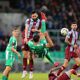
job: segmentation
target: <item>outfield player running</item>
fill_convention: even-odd
[[[8,80],[9,74],[12,68],[16,55],[17,54],[19,58],[21,57],[19,52],[16,50],[17,46],[17,39],[19,35],[19,31],[18,26],[14,27],[13,26],[12,36],[11,36],[8,44],[6,50],[6,65],[5,63],[6,66],[5,71],[4,69],[2,80]]]
[[[68,66],[68,62],[69,62],[71,58],[75,58],[74,59],[76,63],[77,64],[73,66],[73,70],[74,68],[75,70],[79,67],[80,63],[80,60],[76,52],[75,53],[76,48],[78,48],[77,42],[78,36],[78,32],[76,31],[77,27],[77,24],[76,23],[72,23],[71,26],[71,31],[69,31],[65,39],[65,43],[66,42],[68,46],[66,47],[65,54],[65,58],[64,63],[59,70],[57,74],[59,76],[62,71]]]
[[[25,27],[25,31],[23,35],[22,44],[23,42],[22,51],[24,55],[23,60],[23,71],[22,78],[24,78],[25,77],[27,73],[26,69],[27,67],[27,62],[29,58],[29,60],[30,74],[29,78],[31,79],[33,76],[33,59],[32,54],[30,55],[28,50],[28,46],[27,45],[28,41],[33,39],[33,34],[36,30],[37,31],[39,32],[41,28],[41,23],[42,23],[40,19],[38,17],[38,13],[35,11],[33,11],[31,15],[31,18],[26,20]],[[43,18],[44,18],[44,17],[43,16]]]

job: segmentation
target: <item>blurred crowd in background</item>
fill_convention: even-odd
[[[46,23],[47,25],[47,29],[49,30],[53,30],[51,29],[55,30],[62,29],[60,28],[66,27],[70,28],[70,26],[71,22],[75,22],[73,21],[77,22],[79,28],[80,26],[80,0],[0,0],[0,11],[3,12],[7,13],[12,12],[19,13],[17,12],[22,13],[27,17],[29,17],[29,13],[31,13],[34,9],[38,11],[43,11],[46,13],[47,19],[47,23]],[[10,36],[11,35],[5,35],[5,32],[1,30],[2,25],[1,27],[0,25],[0,51],[2,50],[3,52],[6,46],[6,42],[7,43]],[[18,25],[21,25],[25,22],[21,22],[23,23]],[[52,32],[51,35],[53,36]],[[58,45],[57,48],[59,47]]]

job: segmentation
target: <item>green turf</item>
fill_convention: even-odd
[[[26,76],[25,79],[21,79],[21,73],[11,73],[9,79],[10,80],[29,80],[29,75]],[[39,73],[34,73],[34,78],[31,80],[48,80],[48,79],[47,75],[49,74]],[[1,75],[0,73],[0,80],[1,80],[2,73]]]
[[[72,75],[72,80],[80,80],[80,78],[76,76]]]
[[[34,73],[34,79],[31,80],[48,80],[48,74],[46,73]],[[28,76],[29,78],[29,75],[27,75],[25,79],[21,79],[21,73],[11,73],[9,79],[10,80],[29,80]],[[70,80],[80,80],[80,78],[76,77],[77,76],[72,75],[72,79]],[[0,72],[0,80],[1,80],[2,74]]]

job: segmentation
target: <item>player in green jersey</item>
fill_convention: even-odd
[[[20,59],[20,57],[21,57],[19,52],[16,50],[17,46],[17,39],[19,35],[19,31],[18,26],[14,27],[13,26],[12,35],[13,36],[11,36],[8,44],[5,52],[6,52],[6,65],[5,63],[6,67],[3,73],[2,80],[8,80],[8,77],[13,65],[15,58],[16,53]]]
[[[48,54],[48,50],[51,46],[52,48],[54,44],[53,43],[50,37],[49,36],[48,32],[43,33],[39,32],[35,32],[33,36],[33,40],[29,41],[28,44],[29,50],[33,53],[38,55],[39,57],[43,58],[45,55],[49,61],[53,64],[54,62],[49,53]],[[45,38],[46,38],[46,39],[45,40]]]

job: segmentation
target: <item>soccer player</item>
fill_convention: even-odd
[[[13,26],[12,35],[13,36],[11,36],[8,44],[6,50],[6,65],[5,63],[6,66],[5,71],[4,69],[2,80],[8,80],[9,74],[12,68],[16,55],[17,54],[19,58],[21,57],[19,52],[16,50],[17,46],[17,39],[19,35],[19,31],[18,26],[14,27]]]
[[[31,80],[33,77],[33,58],[31,53],[30,55],[30,52],[28,50],[28,46],[27,45],[28,41],[33,39],[33,34],[36,30],[37,31],[39,32],[41,28],[42,23],[41,25],[42,22],[43,21],[38,18],[38,13],[35,11],[33,11],[31,15],[31,18],[27,19],[25,25],[25,30],[23,34],[22,45],[23,43],[22,47],[22,51],[24,55],[23,60],[23,71],[22,78],[24,78],[25,77],[27,73],[26,69],[27,67],[27,63],[29,59],[30,74],[29,77]],[[44,18],[44,17],[43,16],[43,18]]]
[[[33,40],[29,41],[28,44],[29,50],[33,53],[38,55],[39,57],[44,58],[45,55],[49,61],[53,64],[55,62],[53,60],[48,53],[48,48],[52,47],[53,45],[53,43],[51,39],[48,34],[48,32],[43,33],[39,32],[35,32],[33,35]],[[45,41],[47,40],[47,42]],[[46,40],[45,39],[46,37]]]
[[[72,74],[77,75],[77,74],[74,69],[72,69],[67,71],[66,71],[61,74],[62,75],[57,76],[57,74],[53,71],[50,72],[48,78],[49,76],[49,80],[71,80],[71,76]]]
[[[71,31],[69,31],[65,39],[65,41],[67,44],[67,46],[65,52],[65,58],[64,63],[59,70],[57,74],[59,76],[62,71],[67,67],[69,62],[71,58],[75,58],[74,59],[76,63],[77,64],[73,66],[73,70],[74,68],[75,70],[79,67],[80,63],[80,60],[76,52],[75,51],[78,47],[77,42],[78,36],[78,32],[76,31],[78,26],[77,25],[76,23],[72,23],[71,26]]]

